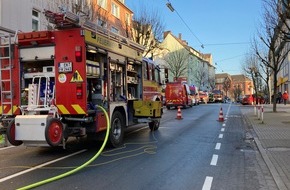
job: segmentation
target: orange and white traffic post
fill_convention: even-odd
[[[218,120],[219,122],[223,122],[224,120],[222,108],[221,106],[219,114],[219,119]]]
[[[183,119],[182,116],[180,106],[178,106],[177,117],[175,118],[179,120]]]

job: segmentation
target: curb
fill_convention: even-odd
[[[263,159],[271,174],[279,190],[286,190],[288,189],[283,181],[280,176],[277,170],[273,164],[264,148],[263,148],[261,143],[258,137],[256,137],[258,136],[254,137],[254,141],[257,146],[258,150],[260,153]],[[251,121],[248,114],[242,113],[243,116],[244,114],[244,118],[248,124],[249,126],[250,124],[255,132],[256,133],[254,124]]]
[[[279,190],[286,190],[288,189],[283,181],[280,177],[275,167],[269,158],[269,157],[266,152],[264,148],[262,147],[261,143],[257,137],[254,137],[254,139],[260,153],[261,153],[262,157],[268,168],[269,169],[272,176]]]

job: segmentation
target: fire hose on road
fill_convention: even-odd
[[[48,183],[55,181],[73,174],[79,171],[87,166],[97,159],[102,152],[105,147],[108,140],[110,129],[110,123],[109,119],[108,114],[104,108],[98,105],[95,106],[99,108],[104,112],[106,119],[107,123],[107,127],[106,134],[104,141],[101,147],[97,153],[89,160],[83,164],[76,168],[72,170],[54,177],[46,179],[47,180],[40,181],[30,185],[19,188],[18,190],[25,190],[34,188],[45,184]]]

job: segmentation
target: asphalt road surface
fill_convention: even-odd
[[[112,149],[106,148],[101,155],[87,167],[67,177],[34,188],[47,190],[56,189],[99,189],[118,190],[122,189],[131,190],[141,189],[168,190],[184,189],[211,190],[234,190],[277,189],[274,182],[253,141],[253,132],[240,112],[241,104],[205,104],[181,110],[182,116],[181,120],[176,119],[177,109],[165,110],[159,130],[152,133],[147,126],[141,125],[128,129],[126,133],[124,147]],[[65,151],[60,148],[56,149],[18,146],[20,147],[0,148],[0,189],[7,190],[18,189],[67,172],[86,162],[94,156],[100,147],[102,142],[89,143],[84,140],[78,143],[72,142]],[[220,108],[222,108],[224,122],[219,122]]]

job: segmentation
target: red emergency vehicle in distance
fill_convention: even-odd
[[[189,87],[186,83],[177,81],[178,82],[169,82],[166,84],[165,93],[166,102],[165,103],[166,108],[169,109],[172,107],[178,108],[176,107],[181,106],[184,108],[188,107],[186,106],[192,107],[193,105],[193,96],[191,96],[191,93]]]
[[[207,92],[201,91],[199,91],[198,95],[199,93],[199,103],[203,103],[207,104],[209,100],[209,96],[208,96]]]

